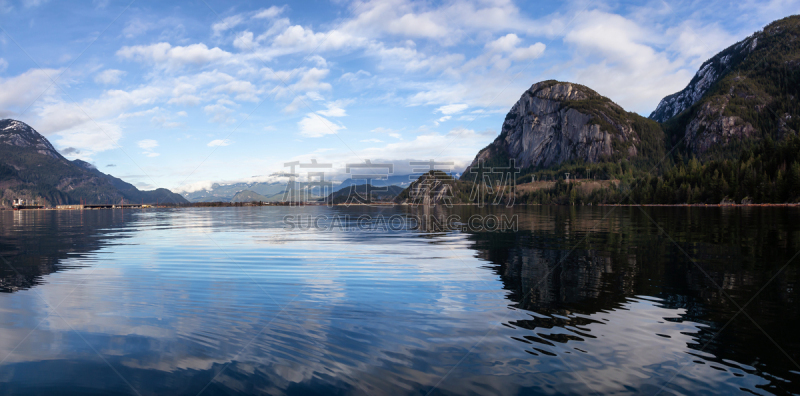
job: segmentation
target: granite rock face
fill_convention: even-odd
[[[545,81],[535,84],[526,91],[506,116],[501,132],[494,142],[480,152],[470,166],[477,166],[479,161],[486,163],[501,157],[507,157],[515,160],[518,167],[547,167],[573,160],[581,160],[588,163],[594,163],[609,159],[617,152],[624,158],[636,157],[638,153],[639,136],[632,126],[634,115],[626,112],[618,105],[585,86],[565,82]]]
[[[695,104],[706,94],[711,87],[750,55],[758,46],[758,39],[764,33],[758,32],[745,39],[729,47],[705,62],[687,86],[681,91],[663,98],[655,110],[648,117],[658,122],[664,122]]]
[[[733,140],[743,140],[760,136],[754,127],[737,116],[724,116],[724,109],[728,102],[727,97],[723,96],[717,100],[703,103],[695,115],[686,126],[685,133],[687,147],[691,153],[700,154],[707,152],[715,146],[720,145],[725,145]]]

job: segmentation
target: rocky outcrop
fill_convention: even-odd
[[[502,166],[502,159],[514,159],[517,167],[548,167],[572,160],[581,160],[588,163],[595,163],[613,158],[630,158],[638,156],[642,131],[635,130],[636,121],[648,123],[643,117],[627,112],[607,98],[584,86],[565,82],[545,81],[533,85],[511,109],[504,121],[501,132],[494,142],[480,152],[470,166],[477,166],[480,161],[491,166]]]
[[[749,123],[737,116],[727,116],[723,114],[728,101],[723,96],[717,103],[711,102],[705,102],[701,107],[694,118],[689,122],[685,129],[687,147],[690,152],[697,154],[704,153],[719,145],[725,145],[734,140],[742,140],[756,137],[756,129]]]
[[[751,53],[758,47],[758,39],[761,33],[755,33],[749,37],[731,46],[713,57],[704,63],[687,86],[681,91],[663,98],[655,110],[648,117],[658,122],[664,122],[695,104],[704,96],[713,85],[743,61]]]
[[[463,189],[463,184],[451,176],[441,171],[434,170],[422,175],[407,188],[398,194],[394,201],[403,204],[408,204],[429,206],[444,205],[448,205],[461,202],[453,200],[459,195],[459,191]],[[399,188],[396,185],[389,188]]]

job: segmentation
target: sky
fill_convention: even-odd
[[[184,1],[105,0],[65,2],[41,0],[0,0],[0,117],[22,120],[47,137],[66,158],[86,160],[101,170],[146,189],[161,187],[184,193],[208,188],[214,183],[283,181],[290,162],[331,164],[330,168],[303,171],[325,171],[327,179],[346,179],[348,163],[393,164],[393,174],[411,174],[410,161],[436,160],[459,172],[498,135],[506,112],[534,82],[553,79],[584,84],[629,110],[647,116],[663,97],[683,89],[705,60],[774,20],[800,12],[800,0],[738,1],[517,1],[495,0],[461,1],[330,1],[284,2],[194,0]]]

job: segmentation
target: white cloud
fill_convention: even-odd
[[[236,15],[225,18],[221,21],[216,23],[212,25],[213,35],[219,35],[223,32],[233,28],[240,24],[244,19],[242,15]]]
[[[158,147],[158,143],[156,140],[148,139],[144,139],[146,140],[142,140],[137,143],[138,147],[142,148],[143,149],[150,150],[156,147]]]
[[[1,58],[0,59],[0,72],[2,72],[6,70],[8,66],[8,62],[5,59]]]
[[[312,62],[319,68],[326,68],[328,65],[326,59],[319,55],[314,55],[312,56],[307,58],[307,62]]]
[[[486,146],[494,137],[484,133],[478,133],[473,130],[461,128],[455,128],[444,134],[434,133],[419,135],[412,140],[389,143],[383,146],[366,148],[358,150],[359,157],[391,160],[412,159],[424,159],[435,158],[440,161],[451,161],[455,163],[453,169],[464,169],[474,158],[479,149]],[[396,174],[403,170],[396,170]]]
[[[465,110],[469,107],[467,104],[452,104],[448,105],[442,106],[436,109],[436,111],[446,115],[450,115],[459,113]]]
[[[313,91],[310,91],[303,95],[299,95],[294,98],[289,104],[282,109],[282,112],[289,114],[293,113],[303,107],[310,109],[309,101],[321,101],[325,99],[318,93]]]
[[[217,140],[213,140],[206,145],[209,147],[216,147],[227,146],[231,144],[232,143],[230,140],[226,139],[215,139]]]
[[[332,89],[331,85],[322,81],[329,73],[329,69],[322,69],[313,68],[309,69],[297,69],[293,70],[291,75],[286,78],[279,76],[282,79],[281,84],[276,86],[272,91],[278,99],[293,94],[297,94],[324,91],[328,91]],[[299,75],[300,77],[293,83],[288,85],[288,82]]]
[[[435,55],[428,55],[418,51],[414,48],[408,47],[387,47],[381,43],[371,45],[368,49],[367,53],[374,56],[381,60],[381,67],[389,69],[399,69],[408,72],[416,72],[421,71],[434,72],[446,70],[457,66],[463,63],[465,58],[464,54],[453,54],[442,52]]]
[[[233,42],[233,46],[241,50],[249,50],[253,48],[254,43],[253,39],[254,37],[253,33],[248,31],[244,31],[239,34]]]
[[[156,26],[151,22],[142,20],[138,18],[134,18],[127,22],[125,27],[122,32],[124,36],[128,38],[132,38],[141,35],[154,28]]]
[[[122,58],[143,62],[152,63],[165,67],[178,67],[190,64],[198,65],[202,65],[231,58],[232,54],[217,47],[209,49],[206,45],[202,43],[185,46],[173,46],[166,42],[162,42],[145,46],[141,45],[133,46],[125,46],[118,50],[116,54]]]
[[[312,91],[310,91],[306,93],[305,96],[314,101],[323,101],[324,99],[324,97],[320,94],[318,92]]]
[[[157,106],[150,109],[140,111],[132,112],[124,112],[117,116],[118,119],[124,119],[149,115],[155,114],[161,110],[158,106]]]
[[[385,134],[393,138],[400,140],[402,140],[402,137],[400,133],[398,133],[399,131],[389,128],[379,127],[371,130],[372,133]]]
[[[49,76],[55,76],[61,73],[61,69],[31,69],[17,76],[4,79],[0,77],[0,117],[5,117],[15,114],[15,110],[20,112],[33,103],[41,93],[47,90],[44,95],[44,99],[51,98],[57,91],[56,87],[47,88],[52,85],[52,81]]]
[[[153,151],[154,148],[158,147],[158,143],[156,140],[148,139],[137,142],[138,147],[145,150],[141,153],[148,157],[156,157],[160,155],[160,154]]]
[[[185,94],[180,96],[172,98],[167,102],[170,104],[174,104],[186,106],[196,106],[203,102],[201,98],[195,95]]]
[[[317,111],[318,114],[329,117],[343,117],[347,115],[344,107],[351,103],[351,101],[345,100],[339,100],[327,103],[326,105],[327,109],[325,110]]]
[[[208,180],[200,181],[179,185],[180,186],[170,189],[174,192],[179,193],[189,193],[197,191],[210,190],[215,182]]]
[[[299,25],[295,25],[286,27],[272,39],[270,50],[262,55],[266,57],[271,57],[296,53],[309,52],[342,51],[341,50],[358,48],[366,46],[369,41],[364,37],[355,36],[337,29],[332,29],[325,33],[321,32],[315,32],[311,29],[307,29]],[[263,37],[259,35],[259,40]]]
[[[336,134],[340,130],[345,128],[344,126],[334,123],[318,114],[314,113],[308,113],[298,124],[301,135],[307,137],[321,137],[330,134]]]
[[[368,77],[372,76],[372,74],[363,70],[359,70],[359,71],[354,73],[352,72],[343,73],[339,79],[340,81],[344,81],[353,82],[359,79],[364,77]]]
[[[162,128],[176,128],[185,126],[185,124],[181,122],[176,122],[171,120],[168,116],[164,115],[158,115],[151,118],[151,122],[152,122]]]
[[[95,75],[94,81],[99,84],[109,85],[116,84],[120,82],[122,76],[123,76],[127,73],[121,70],[111,69],[107,69]]]
[[[435,121],[434,120],[434,125],[439,127],[440,123],[445,122],[452,118],[452,116],[447,115],[449,116],[444,116]]]
[[[72,147],[80,151],[82,158],[90,158],[95,153],[112,149],[119,147],[118,142],[122,136],[122,132],[119,126],[115,124],[104,122],[100,122],[96,123],[92,122],[79,127],[75,127],[60,131],[57,135],[58,139],[54,143],[59,147]]]
[[[524,18],[524,14],[510,1],[465,1],[448,3],[437,8],[431,7],[429,3],[400,0],[393,1],[367,1],[359,5],[359,14],[351,20],[344,22],[339,29],[347,33],[376,39],[384,36],[419,37],[434,39],[445,45],[451,45],[466,37],[475,37],[485,32],[508,31],[543,32],[545,24],[538,24]]]
[[[83,124],[93,123],[93,120],[102,120],[109,117],[116,117],[133,107],[152,104],[159,98],[164,96],[165,91],[162,87],[146,86],[131,91],[117,90],[107,90],[98,98],[85,100],[79,103],[58,101],[45,102],[39,109],[40,120],[38,129],[46,133],[53,133],[76,127]]]
[[[233,110],[225,106],[226,102],[222,101],[215,104],[208,105],[203,108],[204,112],[211,117],[208,122],[221,123],[232,123],[236,121],[236,120],[229,117]]]
[[[442,26],[432,20],[431,14],[417,15],[409,12],[398,19],[391,20],[386,26],[387,31],[394,34],[398,34],[410,37],[422,37],[435,38],[442,37],[448,34],[448,29],[444,26]]]
[[[543,43],[538,42],[530,46],[518,48],[518,46],[522,41],[516,34],[510,33],[491,42],[486,44],[486,48],[495,52],[508,53],[509,59],[517,61],[539,58],[543,54],[546,47]]]
[[[521,41],[521,40],[516,34],[510,33],[493,41],[487,44],[486,47],[496,51],[505,52],[510,52],[514,50]]]
[[[800,1],[796,0],[744,0],[736,3],[737,6],[736,11],[743,17],[751,21],[755,20],[768,21],[773,21],[791,15],[796,15],[800,6]],[[756,26],[759,28],[762,26]]]
[[[244,100],[254,102],[258,101],[257,95],[259,91],[252,83],[248,81],[236,80],[232,80],[218,85],[211,89],[211,92],[223,92],[228,94],[235,95],[235,100]]]
[[[274,6],[269,7],[269,8],[258,11],[252,18],[259,19],[271,19],[276,17],[281,14],[285,10],[285,6],[280,7]]]
[[[540,57],[544,53],[546,46],[542,43],[537,43],[528,47],[515,49],[510,55],[510,59],[518,61],[523,60],[534,59]]]
[[[716,24],[701,24],[695,21],[685,21],[679,25],[668,29],[667,28],[665,36],[671,43],[668,48],[679,55],[680,60],[687,62],[687,65],[693,68],[698,68],[705,61],[721,50],[734,43],[740,40],[725,31]]]
[[[519,78],[514,79],[506,73],[483,73],[469,74],[469,78],[453,80],[443,80],[413,84],[417,91],[405,99],[409,105],[445,105],[455,103],[465,103],[475,107],[482,107],[501,108],[504,114],[519,98],[520,93],[529,88],[531,84],[530,80]]]
[[[659,52],[647,44],[648,40],[652,40],[653,34],[632,21],[618,15],[597,11],[592,11],[577,19],[575,28],[566,34],[564,41],[574,46],[579,50],[575,55],[584,64],[576,66],[573,72],[577,82],[591,87],[603,95],[607,96],[625,108],[645,114],[652,110],[662,98],[683,88],[695,72],[683,68],[683,62],[674,62],[663,52]]]
[[[283,113],[290,114],[297,112],[301,107],[309,107],[305,101],[306,97],[305,95],[301,95],[296,97],[286,106],[282,110]]]

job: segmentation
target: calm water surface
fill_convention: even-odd
[[[466,219],[478,209],[348,208],[294,208],[260,207],[168,210],[0,212],[0,394],[417,394],[475,394],[618,393],[683,394],[713,393],[800,394],[800,308],[798,290],[798,259],[790,261],[800,248],[800,210],[787,208],[682,208],[538,207],[492,210],[494,214],[518,215],[518,232],[476,232],[419,227],[400,230],[343,230],[285,229],[283,216],[379,215],[456,214]]]

